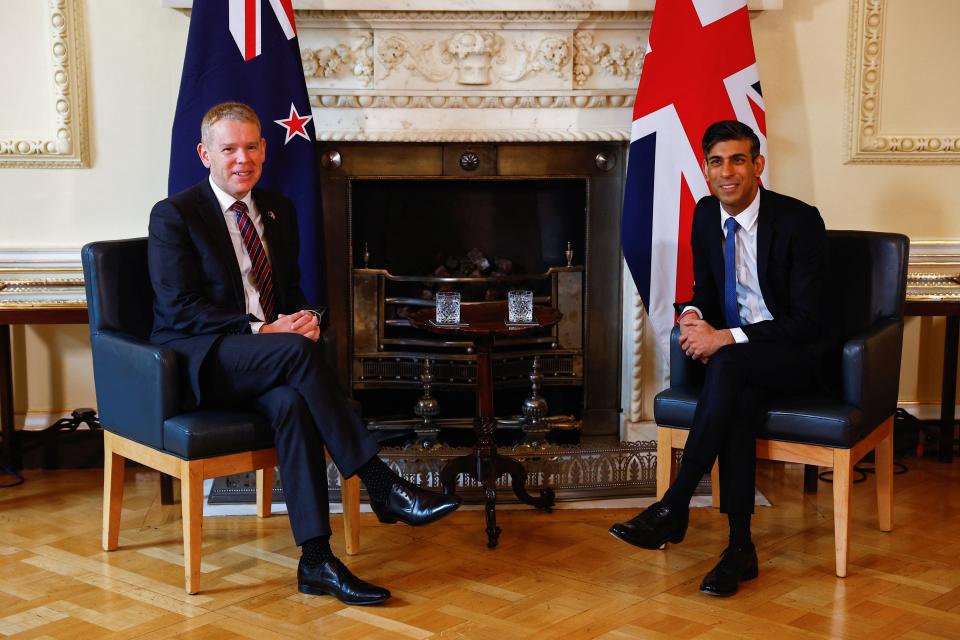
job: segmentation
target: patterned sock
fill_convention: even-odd
[[[729,537],[729,545],[742,548],[749,548],[752,546],[751,529],[751,513],[727,513],[730,532]]]
[[[390,490],[401,478],[393,471],[377,456],[373,457],[358,469],[357,473],[364,485],[371,500],[380,503],[385,502]]]
[[[305,564],[315,566],[335,558],[329,543],[330,535],[316,537],[305,541],[302,546],[302,558]]]

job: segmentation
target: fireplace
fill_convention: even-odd
[[[621,261],[618,239],[624,148],[618,143],[498,144],[368,143],[320,143],[330,317],[342,385],[358,400],[371,430],[409,430],[417,421],[412,410],[422,391],[419,378],[425,358],[432,360],[433,394],[439,399],[441,425],[452,429],[470,427],[474,411],[475,361],[470,343],[444,340],[409,326],[405,314],[431,304],[433,291],[452,288],[461,291],[466,303],[500,297],[513,288],[532,289],[537,303],[558,307],[565,315],[559,326],[497,343],[494,348],[495,412],[507,424],[515,421],[524,398],[530,394],[529,372],[535,356],[545,380],[542,389],[558,428],[577,430],[582,437],[617,441],[620,427]],[[444,260],[455,262],[473,250],[510,267],[452,277],[443,267]]]

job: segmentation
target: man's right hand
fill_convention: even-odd
[[[289,315],[280,314],[277,320],[272,323],[266,323],[260,327],[260,333],[279,333],[283,332],[300,334],[314,341],[318,341],[320,334],[320,327],[315,315],[308,311],[302,310]]]

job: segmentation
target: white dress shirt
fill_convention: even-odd
[[[244,290],[246,313],[251,314],[258,318],[265,318],[265,313],[260,302],[260,294],[252,273],[252,265],[242,238],[235,214],[230,207],[238,200],[220,189],[210,177],[210,184],[219,203],[223,214],[238,263]],[[250,192],[241,201],[248,206],[248,214],[258,235],[269,261],[269,250],[264,235],[264,230],[261,218]],[[251,332],[255,334],[259,332],[264,322],[250,322]]]
[[[757,237],[760,190],[748,207],[735,216],[729,215],[720,205],[720,222],[722,234],[726,238],[726,220],[734,217],[738,224],[736,232],[736,256],[735,260],[737,280],[736,292],[740,319],[742,325],[752,324],[764,320],[774,319],[766,306],[759,284],[757,253]],[[741,327],[730,328],[734,340],[738,343],[748,342],[748,338]],[[695,311],[702,320],[702,312],[694,306],[684,307],[683,312]]]

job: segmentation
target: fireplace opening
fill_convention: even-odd
[[[428,359],[433,377],[431,394],[439,400],[440,412],[432,421],[435,431],[469,443],[476,402],[476,361],[471,341],[414,329],[405,316],[433,304],[436,291],[459,290],[466,304],[504,297],[510,289],[531,289],[537,305],[555,306],[563,315],[559,325],[498,340],[493,347],[494,409],[505,443],[520,435],[523,400],[532,394],[530,375],[535,360],[543,379],[539,394],[547,400],[552,442],[577,442],[584,436],[616,440],[619,432],[619,388],[621,260],[618,235],[622,171],[610,171],[595,159],[602,151],[607,157],[621,150],[610,144],[519,144],[481,145],[325,143],[320,146],[321,168],[331,313],[341,379],[357,401],[369,428],[388,438],[424,427],[414,410],[424,391],[420,378]],[[468,154],[481,158],[479,170],[462,169],[456,159]]]
[[[452,179],[430,180],[354,180],[351,189],[353,267],[372,266],[385,269],[396,275],[432,275],[445,258],[464,256],[478,248],[491,263],[497,258],[511,261],[511,274],[543,273],[548,267],[565,265],[568,245],[579,263],[583,262],[586,231],[586,185],[584,179],[524,179],[487,178],[474,180]],[[369,265],[363,261],[368,253]]]

